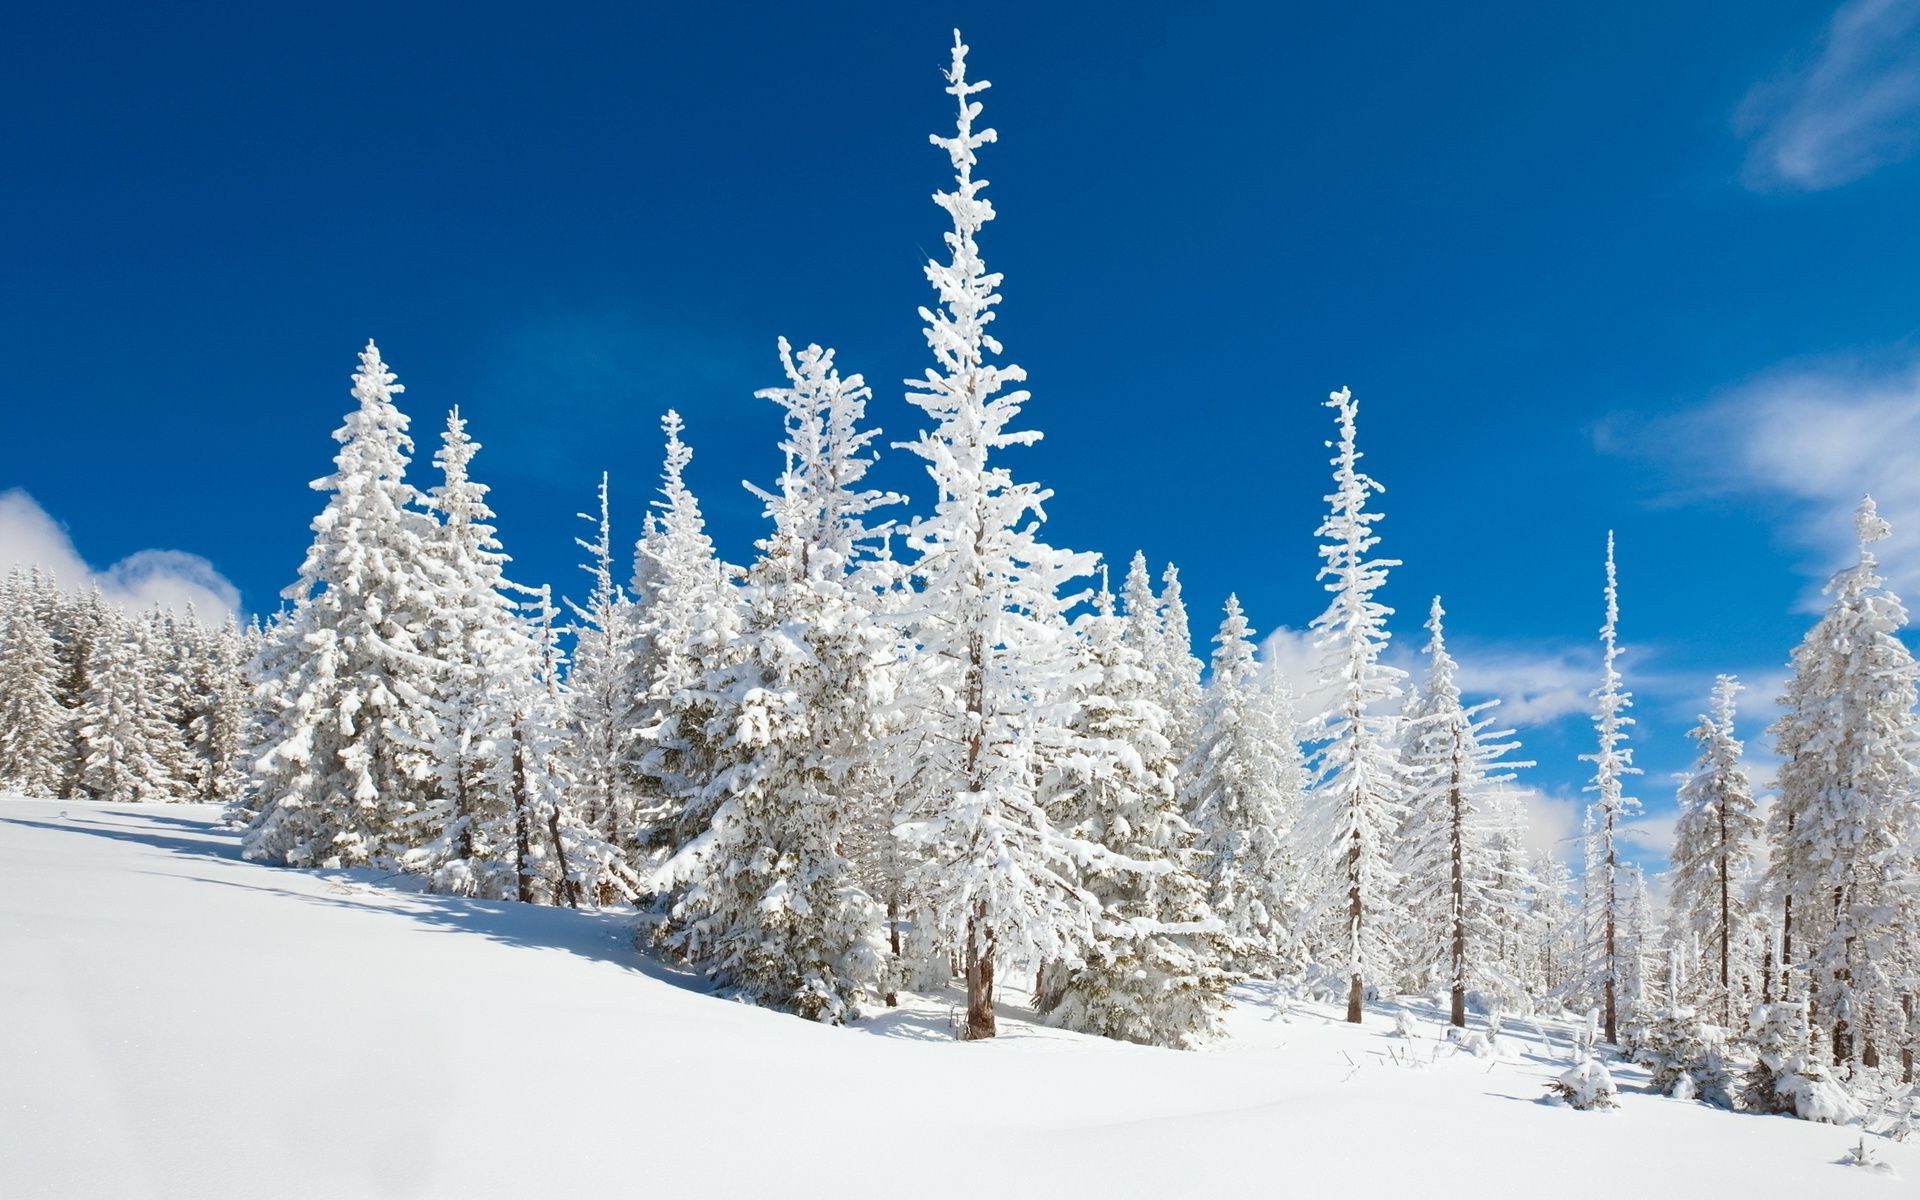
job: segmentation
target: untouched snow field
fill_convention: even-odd
[[[1231,1188],[1239,1196],[1400,1195],[1495,1197],[1666,1195],[1817,1198],[1909,1195],[1920,1180],[1920,1148],[1867,1138],[1897,1176],[1840,1165],[1859,1131],[1721,1111],[1644,1093],[1644,1074],[1621,1067],[1622,1108],[1589,1114],[1541,1103],[1545,1081],[1564,1066],[1566,1027],[1511,1022],[1498,1059],[1473,1058],[1441,1043],[1435,1013],[1415,1009],[1424,1037],[1409,1044],[1378,1011],[1358,1030],[1313,1006],[1273,1020],[1259,988],[1241,989],[1229,1041],[1202,1054],[1145,1049],[1045,1029],[1003,1009],[1003,1036],[990,1044],[958,1044],[945,1031],[954,997],[925,997],[853,1029],[831,1029],[729,1001],[629,949],[623,917],[416,895],[373,873],[302,872],[245,864],[211,808],[0,800],[0,1196],[279,1198],[566,1196],[1187,1196]]]

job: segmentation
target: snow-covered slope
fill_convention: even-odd
[[[1230,1042],[1205,1054],[1150,1050],[1039,1028],[1006,1011],[998,1041],[960,1044],[946,1035],[950,998],[928,997],[853,1030],[827,1028],[727,1001],[630,950],[621,917],[407,894],[373,875],[301,872],[246,865],[209,808],[0,800],[0,1195],[30,1197],[321,1197],[573,1195],[1118,1196],[1380,1194],[1388,1188],[1432,1196],[1740,1195],[1744,1198],[1894,1196],[1920,1178],[1920,1148],[1868,1139],[1906,1182],[1839,1164],[1858,1131],[1713,1110],[1634,1091],[1640,1075],[1622,1070],[1622,1109],[1586,1114],[1537,1102],[1564,1051],[1564,1029],[1510,1031],[1508,1053],[1494,1061],[1455,1053],[1432,1036],[1403,1042],[1383,1016],[1356,1030],[1311,1007],[1274,1021],[1256,992],[1242,991]]]

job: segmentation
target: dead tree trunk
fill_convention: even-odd
[[[1464,815],[1460,781],[1458,734],[1456,730],[1449,799],[1450,815],[1451,918],[1451,993],[1450,1020],[1454,1026],[1464,1028],[1466,1023],[1465,1008],[1466,932],[1464,894]]]

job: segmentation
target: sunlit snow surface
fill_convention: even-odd
[[[1566,1026],[1509,1022],[1498,1059],[1477,1058],[1442,1044],[1432,1010],[1414,1008],[1421,1039],[1395,1038],[1392,1008],[1353,1030],[1315,1006],[1272,1020],[1262,988],[1241,989],[1228,1042],[1202,1054],[1149,1050],[1037,1027],[1009,1004],[996,1042],[957,1044],[945,1032],[955,997],[909,997],[905,1008],[843,1031],[731,1002],[630,949],[624,917],[417,895],[372,872],[303,872],[244,864],[213,808],[0,800],[0,1196],[16,1197],[761,1196],[1185,1196],[1232,1188],[1238,1197],[1401,1194],[1476,1197],[1643,1195],[1774,1197],[1897,1196],[1920,1180],[1920,1147],[1867,1138],[1896,1177],[1841,1165],[1859,1131],[1721,1111],[1646,1094],[1643,1072],[1620,1067],[1621,1109],[1589,1114],[1540,1103],[1547,1079],[1565,1066]]]

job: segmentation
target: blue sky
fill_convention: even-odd
[[[1717,670],[1750,677],[1749,741],[1826,573],[1849,552],[1847,510],[1871,486],[1896,524],[1889,569],[1920,592],[1920,158],[1920,1],[1846,3],[1398,6],[891,5],[435,7],[187,12],[131,6],[12,6],[4,17],[0,330],[9,394],[0,458],[0,499],[0,551],[77,555],[130,589],[177,577],[266,610],[297,567],[358,345],[377,337],[428,440],[452,403],[468,414],[520,578],[578,587],[572,540],[601,469],[612,471],[619,538],[630,542],[658,464],[657,414],[678,407],[697,455],[691,474],[726,554],[744,559],[760,521],[739,480],[775,474],[776,411],[750,393],[778,381],[775,336],[830,344],[875,386],[874,419],[896,435],[919,427],[897,381],[923,369],[921,260],[939,245],[944,158],[925,140],[952,120],[939,77],[951,26],[963,25],[1001,142],[983,156],[1000,216],[983,242],[1007,294],[998,332],[1030,376],[1042,446],[1015,454],[1015,471],[1056,487],[1049,535],[1063,546],[1179,562],[1203,638],[1229,589],[1263,631],[1302,627],[1320,607],[1312,539],[1326,486],[1327,391],[1354,388],[1369,467],[1387,485],[1384,551],[1406,561],[1388,590],[1409,649],[1431,594],[1442,591],[1470,683],[1506,695],[1522,722],[1542,829],[1571,829],[1607,528],[1619,531],[1625,636],[1655,862],[1689,725]],[[924,481],[895,453],[883,477],[926,503]]]

